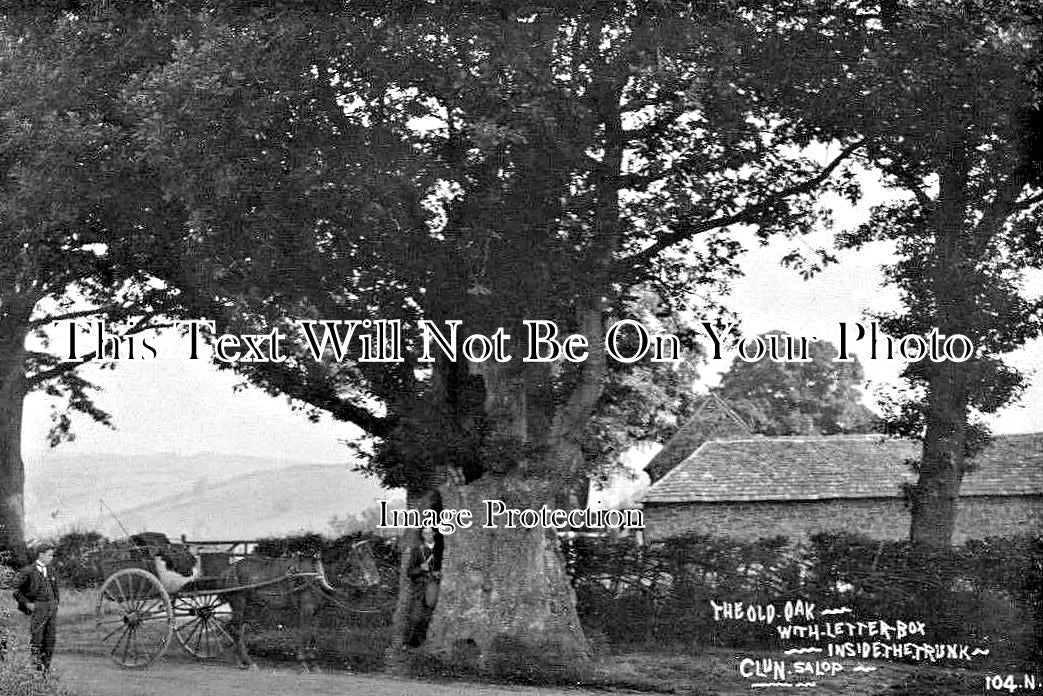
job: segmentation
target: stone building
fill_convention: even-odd
[[[879,435],[844,436],[752,437],[703,441],[675,467],[656,480],[643,497],[646,542],[652,542],[683,533],[694,532],[745,540],[784,535],[796,540],[818,532],[841,530],[862,533],[880,539],[907,539],[910,517],[902,486],[916,481],[908,462],[920,456],[920,442],[892,439]],[[960,490],[954,544],[973,538],[1043,530],[1043,433],[998,436],[976,459],[976,469],[965,477]]]

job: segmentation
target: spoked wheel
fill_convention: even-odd
[[[178,640],[187,652],[199,659],[212,659],[219,656],[234,645],[231,627],[233,614],[231,606],[221,594],[200,594],[198,595],[176,596],[173,603],[174,631]]]
[[[115,662],[123,667],[134,668],[145,667],[163,654],[170,640],[173,629],[173,618],[169,596],[156,577],[147,571],[135,568],[129,568],[118,571],[107,578],[101,588],[95,612],[98,629],[101,635],[100,641]]]

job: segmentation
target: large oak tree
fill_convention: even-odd
[[[390,485],[406,487],[411,505],[472,509],[481,520],[481,500],[497,498],[519,508],[539,508],[589,472],[591,427],[614,369],[601,347],[607,323],[622,316],[631,289],[648,285],[674,306],[699,285],[715,289],[734,272],[739,243],[728,233],[731,226],[756,224],[759,236],[800,234],[816,221],[806,196],[822,188],[860,141],[843,142],[834,161],[814,162],[797,156],[792,134],[751,86],[747,53],[757,29],[724,7],[679,4],[565,3],[537,10],[522,4],[406,4],[352,7],[350,42],[315,67],[345,108],[329,116],[345,132],[380,132],[382,139],[356,155],[356,167],[386,167],[401,175],[344,218],[283,220],[306,236],[292,278],[252,279],[266,267],[249,258],[239,265],[246,278],[225,288],[259,287],[238,297],[237,320],[299,336],[285,317],[394,318],[405,320],[406,353],[401,363],[366,363],[353,347],[344,360],[317,362],[300,346],[283,365],[260,365],[250,373],[257,383],[354,422],[378,439],[368,467]],[[425,645],[431,652],[496,671],[514,658],[582,664],[588,653],[554,535],[543,530],[473,528],[446,538],[442,592]],[[190,173],[221,173],[224,152],[253,152],[287,140],[286,134],[266,127],[253,145],[230,126],[243,116],[215,98],[236,75],[200,41],[187,49],[176,70],[150,84],[149,98],[170,135],[156,137],[160,144],[185,131],[218,139],[202,151],[190,140],[166,155],[175,191]],[[593,347],[584,362],[522,363],[525,346],[514,343],[511,362],[418,361],[416,321],[462,321],[463,331],[490,334],[500,326],[517,339],[524,318],[553,320],[563,331],[583,333]],[[228,14],[214,17],[213,37],[234,35],[237,56],[259,51],[281,20],[252,22],[249,32],[230,32],[220,23],[237,24]],[[240,221],[249,209],[233,201],[200,211],[199,224],[217,226]],[[179,89],[187,69],[212,90]],[[333,191],[345,191],[344,172],[323,169]],[[409,593],[401,593],[399,616],[408,616]]]
[[[74,68],[107,83],[87,105],[104,96],[119,113],[121,151],[115,161],[140,173],[135,190],[92,180],[88,188],[109,216],[105,226],[127,236],[143,287],[160,287],[176,312],[210,317],[224,330],[285,332],[287,361],[244,368],[257,385],[358,425],[375,443],[367,467],[389,485],[404,486],[413,505],[480,509],[482,499],[501,498],[513,507],[538,508],[590,473],[598,413],[613,408],[610,387],[622,372],[601,350],[607,323],[624,316],[634,288],[651,288],[675,310],[699,287],[715,291],[736,272],[735,225],[754,225],[760,238],[801,234],[817,222],[810,195],[832,185],[850,188],[841,166],[863,143],[857,133],[840,141],[835,158],[821,163],[798,155],[806,137],[765,96],[755,66],[764,28],[757,17],[724,4],[567,2],[539,8],[519,3],[335,3],[251,2],[87,3],[70,12],[35,13],[36,27],[94,36],[103,53],[132,26],[153,34],[151,61],[129,69],[115,51],[112,66],[94,55]],[[508,669],[512,657],[581,665],[589,653],[554,536],[543,529],[473,529],[459,531],[446,540],[442,594],[428,634],[427,649],[489,670]],[[511,362],[418,361],[417,321],[461,320],[466,333],[502,328],[517,338],[524,318],[543,318],[587,337],[592,349],[584,362],[523,363],[516,343]],[[291,319],[402,319],[406,351],[399,363],[363,362],[355,343],[341,359],[314,360]],[[3,353],[11,374],[25,374],[24,330]],[[163,211],[163,234],[141,237],[143,223],[116,216]],[[125,255],[117,236],[86,250]],[[61,65],[66,44],[48,40],[40,44]],[[22,392],[10,393],[4,407],[18,411]],[[118,274],[96,287],[124,287]],[[409,594],[402,592],[399,616],[408,615]],[[24,189],[46,197],[47,182]],[[123,201],[111,191],[134,192]]]

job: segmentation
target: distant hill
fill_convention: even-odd
[[[351,470],[350,464],[312,464],[237,455],[203,454],[191,456],[161,454],[78,457],[49,457],[41,462],[27,462],[27,532],[30,537],[48,536],[72,529],[96,530],[111,537],[125,536],[114,518],[101,504],[102,499],[131,532],[145,530],[162,531],[173,537],[185,534],[192,538],[245,538],[298,531],[327,531],[330,518],[358,513],[378,500],[395,497],[395,493],[380,488],[376,481]]]

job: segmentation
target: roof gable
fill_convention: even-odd
[[[702,400],[696,408],[692,416],[648,463],[645,468],[653,482],[657,481],[687,458],[691,453],[708,440],[743,437],[752,435],[751,429],[735,411],[716,393],[710,392]]]
[[[846,436],[754,438],[705,442],[646,492],[642,500],[649,503],[807,500],[901,497],[903,483],[916,481],[907,461],[920,457],[921,445],[918,441],[894,439],[879,435],[850,435]],[[999,436],[976,458],[976,470],[964,477],[960,496],[1005,495],[1043,495],[1043,433]]]

